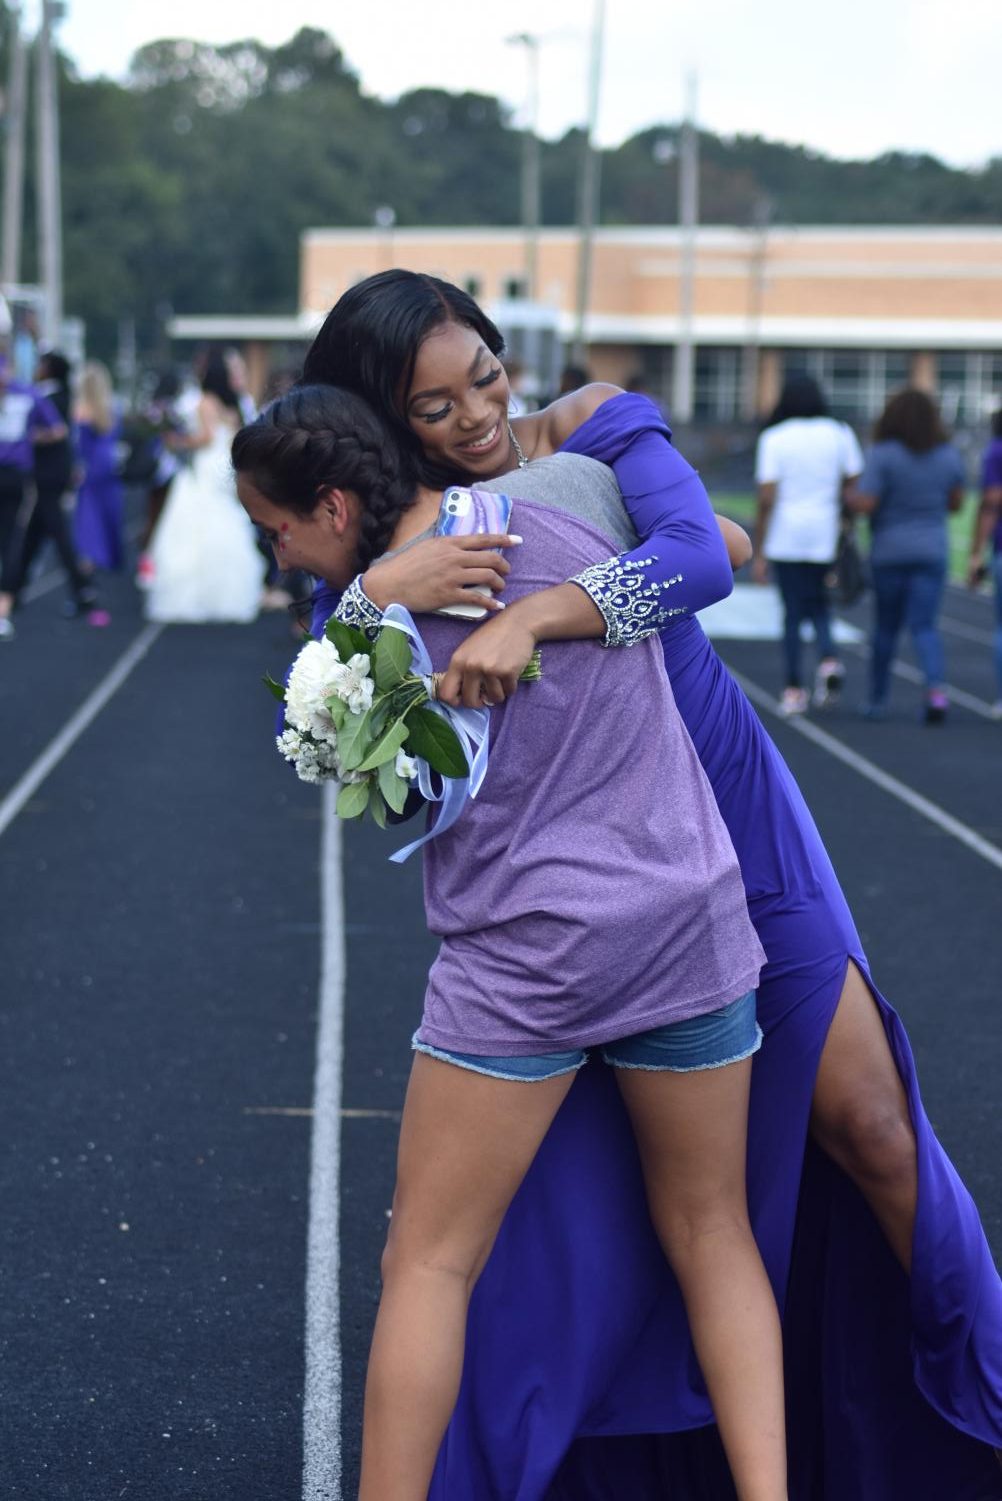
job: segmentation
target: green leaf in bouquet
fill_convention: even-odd
[[[342,661],[347,663],[354,654],[370,654],[373,646],[363,632],[344,624],[333,615],[327,622],[325,628],[325,636],[335,646]]]
[[[332,696],[325,700],[325,705],[339,734],[350,712],[347,704],[336,695]]]
[[[410,786],[409,782],[398,776],[395,770],[395,758],[380,765],[377,772],[378,786],[383,797],[391,809],[398,814],[403,812],[406,802]]]
[[[371,792],[369,810],[374,821],[380,829],[385,829],[387,825],[386,805],[378,788],[374,786]]]
[[[363,772],[375,769],[386,763],[394,761],[397,753],[402,747],[408,735],[407,721],[400,719],[392,726],[373,747],[357,769]]]
[[[336,810],[338,818],[347,819],[361,816],[369,802],[370,792],[370,785],[368,781],[345,784],[339,792],[336,804]]]
[[[444,718],[423,708],[415,708],[407,718],[408,732],[407,745],[411,754],[425,759],[432,769],[449,778],[466,777],[469,773],[469,766],[456,733]]]
[[[388,625],[381,630],[372,653],[372,673],[377,688],[382,692],[388,692],[403,680],[410,672],[412,656],[411,645],[404,632]]]
[[[284,704],[285,700],[285,687],[272,678],[269,674],[265,674],[263,678],[263,682],[274,697],[280,702]]]
[[[372,726],[373,710],[360,714],[349,711],[345,716],[343,722],[338,728],[338,751],[345,770],[357,770],[372,748],[374,739]]]

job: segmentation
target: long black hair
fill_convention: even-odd
[[[478,333],[491,353],[498,357],[504,349],[504,337],[471,296],[454,284],[433,276],[402,269],[394,269],[368,277],[345,292],[331,310],[309,350],[304,363],[303,382],[310,384],[331,384],[357,393],[370,403],[391,427],[416,480],[438,488],[456,478],[426,458],[419,440],[407,422],[404,406],[421,344],[432,332],[450,322],[466,325]]]
[[[329,385],[298,386],[266,407],[254,421],[237,431],[230,449],[234,470],[247,478],[274,505],[304,516],[312,515],[325,491],[336,487],[356,494],[362,508],[357,567],[362,571],[384,552],[401,515],[415,502],[414,482],[401,461],[397,445],[371,407],[354,393]]]
[[[200,382],[202,391],[216,397],[222,405],[231,409],[240,415],[241,411],[238,394],[232,384],[229,368],[224,354],[218,350],[212,350],[207,358]]]
[[[771,427],[790,419],[824,417],[829,415],[829,406],[819,383],[807,373],[796,373],[785,378],[778,403],[764,425]]]

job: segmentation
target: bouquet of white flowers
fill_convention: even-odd
[[[304,781],[315,783],[332,780],[340,784],[336,807],[339,818],[357,818],[368,810],[379,827],[386,827],[388,810],[401,814],[410,791],[415,786],[427,800],[457,804],[456,796],[445,796],[430,774],[465,785],[458,803],[476,794],[486,768],[488,714],[485,710],[454,709],[436,701],[436,678],[412,619],[401,606],[391,606],[374,642],[332,617],[321,640],[309,640],[298,653],[285,687],[266,676],[265,683],[284,706],[285,728],[277,738],[278,750]],[[520,676],[532,681],[541,675],[538,652]],[[456,805],[450,823],[461,809]]]

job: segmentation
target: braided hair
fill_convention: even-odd
[[[335,488],[353,492],[361,505],[361,523],[358,547],[359,572],[385,551],[401,515],[415,502],[415,485],[390,435],[367,403],[353,393],[331,386],[297,386],[265,408],[255,420],[237,432],[230,451],[235,472],[245,475],[272,504],[302,516],[312,515],[325,491]]]

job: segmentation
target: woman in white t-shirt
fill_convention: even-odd
[[[801,679],[801,623],[806,620],[813,624],[819,657],[813,699],[818,706],[831,702],[839,692],[845,672],[834,647],[824,579],[835,558],[841,521],[843,490],[863,469],[863,457],[856,437],[847,425],[830,418],[824,396],[816,382],[807,375],[795,375],[786,380],[778,406],[758,439],[755,470],[758,504],[756,523],[754,576],[759,583],[766,582],[766,559],[772,566],[785,608],[783,647],[786,681],[780,705],[785,714],[806,713],[810,699]]]

